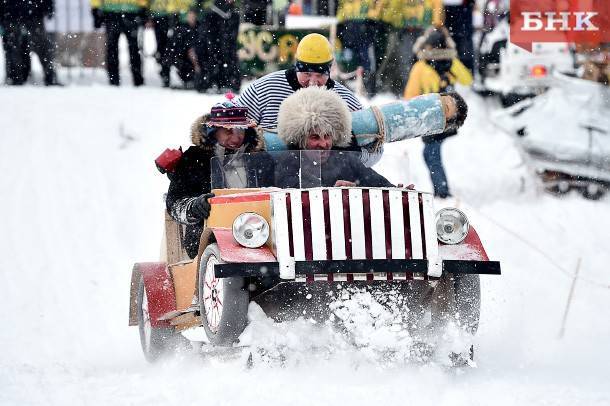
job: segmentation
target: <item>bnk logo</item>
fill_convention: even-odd
[[[522,12],[523,22],[522,31],[540,31],[544,30],[549,31],[568,31],[572,30],[577,31],[598,31],[599,27],[595,26],[590,20],[598,14],[597,12],[562,12],[558,13],[554,12]],[[571,18],[572,14],[576,19],[575,26],[570,26]]]
[[[510,13],[510,41],[516,45],[531,51],[533,42],[561,42],[597,44],[610,41],[610,25],[609,20],[610,0],[511,0]]]

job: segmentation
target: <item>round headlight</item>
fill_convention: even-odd
[[[464,213],[457,209],[453,208],[444,208],[439,211],[436,216],[436,222],[437,236],[440,241],[447,244],[457,244],[463,241],[466,237],[469,231],[469,223],[467,218]]]
[[[269,236],[269,226],[266,220],[261,216],[255,213],[243,213],[234,220],[232,228],[233,235],[236,241],[241,245],[248,248],[257,248],[265,244]]]

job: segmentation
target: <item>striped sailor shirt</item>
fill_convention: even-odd
[[[302,87],[298,82],[295,69],[291,69],[274,72],[264,76],[251,84],[234,100],[235,104],[248,108],[248,116],[252,119],[261,127],[267,129],[275,129],[277,126],[277,119],[280,105],[282,101]],[[336,91],[347,104],[350,111],[355,111],[363,108],[360,102],[351,91],[344,86],[330,79],[329,79],[326,85],[329,89]]]

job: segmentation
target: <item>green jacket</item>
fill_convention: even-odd
[[[444,9],[442,0],[411,0],[406,2],[405,7],[403,10],[404,21],[405,27],[413,27],[425,29],[431,25],[440,26],[444,23]]]
[[[444,12],[442,0],[375,0],[375,5],[369,14],[372,18],[375,18],[389,24],[398,29],[405,28],[426,28],[431,25],[439,26],[443,24],[444,16]]]
[[[90,0],[91,8],[96,8],[101,10],[107,13],[109,12],[114,13],[135,13],[139,12],[143,8],[148,8],[149,0]]]

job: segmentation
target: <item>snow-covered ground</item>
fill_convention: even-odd
[[[482,322],[475,342],[478,368],[458,373],[434,363],[422,365],[380,360],[377,354],[392,345],[392,331],[372,327],[373,321],[389,317],[364,294],[347,303],[363,346],[356,349],[328,328],[314,325],[306,319],[277,326],[253,305],[247,339],[261,348],[283,347],[285,362],[257,362],[252,369],[246,369],[243,357],[221,360],[187,353],[157,365],[148,365],[141,354],[137,329],[127,327],[130,272],[133,262],[157,260],[162,227],[163,194],[168,182],[154,167],[153,159],[167,146],[187,145],[190,122],[222,97],[148,87],[115,89],[99,84],[91,86],[0,88],[0,274],[2,278],[0,317],[4,324],[0,334],[0,405],[128,404],[303,405],[320,404],[521,405],[610,405],[609,369],[610,361],[610,319],[606,311],[610,300],[609,197],[593,203],[573,193],[562,199],[538,193],[510,138],[496,129],[490,119],[495,103],[466,92],[471,114],[461,134],[446,141],[443,152],[451,187],[485,243],[490,258],[502,261],[503,275],[482,277]],[[431,185],[421,155],[422,143],[418,140],[405,141],[388,150],[385,164],[393,168],[392,177],[430,191]],[[573,274],[580,259],[580,271],[562,339],[559,335]]]

